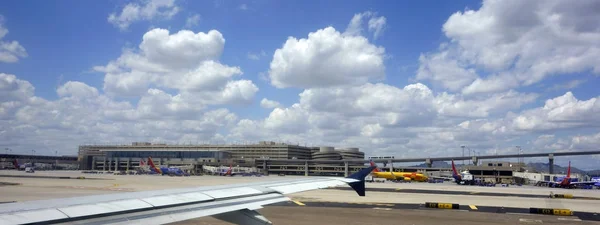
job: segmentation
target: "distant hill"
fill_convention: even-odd
[[[549,163],[528,163],[527,166],[529,171],[535,171],[539,172],[548,173],[549,171]],[[566,174],[567,171],[567,167],[563,167],[555,164],[554,167],[554,173],[559,174],[564,173],[562,174]],[[589,172],[577,168],[572,166],[571,168],[571,172],[574,173],[586,174]]]
[[[451,164],[443,161],[435,161],[432,163],[432,167],[439,168],[450,168],[451,166]],[[420,164],[411,166],[409,167],[427,167],[427,164],[425,163]],[[457,163],[456,165],[458,165]]]

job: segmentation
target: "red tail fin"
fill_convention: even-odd
[[[454,162],[452,159],[452,163],[451,166],[452,164],[453,175],[458,175],[458,173],[455,166]]]
[[[20,167],[18,162],[17,159],[14,159],[13,164],[16,169],[19,169]]]
[[[140,161],[139,165],[141,166],[145,166],[145,163],[143,159],[140,159]]]
[[[571,168],[571,163],[569,160],[569,164],[567,172],[567,178],[570,178]]]
[[[228,170],[226,171],[225,175],[231,175],[232,173],[232,166],[230,163],[230,166]]]
[[[155,165],[151,158],[152,157],[148,157],[148,163],[150,167],[150,169],[157,173],[162,174],[162,172],[159,168],[158,169]]]
[[[380,170],[378,169],[376,164],[372,161],[370,161],[370,166],[375,166],[375,170],[374,168],[373,172],[380,172]]]

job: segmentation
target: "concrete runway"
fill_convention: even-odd
[[[315,225],[319,224],[338,225],[435,225],[443,224],[444,225],[504,225],[527,224],[547,224],[564,225],[568,224],[581,225],[598,225],[600,222],[588,221],[583,221],[577,218],[520,214],[476,213],[465,211],[435,210],[404,210],[381,208],[376,207],[367,209],[326,207],[297,207],[293,208],[282,206],[269,206],[259,210],[263,215],[271,220],[274,224],[297,225]],[[173,225],[229,225],[231,224],[212,218],[208,217],[174,223]]]
[[[353,190],[324,189],[287,195],[294,200],[305,203],[304,208],[292,203],[265,207],[261,212],[278,224],[322,224],[323,220],[330,224],[503,224],[536,224],[539,219],[545,224],[597,224],[589,221],[600,221],[596,213],[600,213],[600,200],[593,199],[600,197],[600,190],[573,190],[535,187],[531,186],[515,187],[490,187],[460,186],[453,183],[436,184],[422,183],[368,183],[367,188],[377,191],[367,191],[367,196],[359,198]],[[299,177],[290,176],[244,177],[227,177],[207,176],[177,177],[141,175],[84,174],[78,171],[38,171],[32,175],[21,171],[0,171],[0,183],[15,183],[19,185],[0,185],[0,202],[23,201],[113,193],[228,184],[259,182],[281,180],[292,180]],[[563,217],[511,213],[526,213],[529,207],[570,209],[576,212],[576,216],[566,217],[559,221]],[[426,202],[456,203],[461,205],[461,210],[423,209],[419,206]],[[563,194],[571,194],[581,199],[557,199],[539,197],[546,196],[551,192]],[[201,218],[197,224],[226,224],[210,218]],[[55,178],[2,177],[2,175],[35,176],[51,176]],[[494,213],[501,207],[508,209],[507,214]],[[75,177],[83,176],[87,179],[57,179],[61,177]],[[470,205],[478,208],[478,212],[468,209]],[[583,222],[569,220],[582,218]],[[486,219],[498,217],[503,220]],[[358,213],[368,211],[364,216]],[[342,217],[347,211],[349,217]],[[494,212],[490,217],[488,212]],[[381,217],[372,217],[373,214]]]

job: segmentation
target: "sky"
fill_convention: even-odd
[[[0,1],[0,148],[9,153],[74,155],[81,144],[126,144],[136,141],[163,143],[253,143],[263,140],[314,146],[359,147],[368,156],[422,157],[461,155],[463,145],[480,155],[517,153],[517,145],[526,153],[599,150],[600,138],[600,22],[600,2],[592,0],[571,1],[506,1],[272,1],[268,0],[240,1],[139,0],[129,1],[26,1]],[[600,156],[558,157],[555,163],[564,165],[570,160],[581,169],[599,168]],[[532,161],[547,162],[543,157]]]

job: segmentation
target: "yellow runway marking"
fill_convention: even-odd
[[[473,210],[478,210],[478,208],[474,205],[469,205],[469,207]]]
[[[292,201],[298,205],[303,206],[305,206],[305,204],[299,201],[293,200]]]
[[[398,191],[403,190],[401,188],[397,188],[396,191]]]

